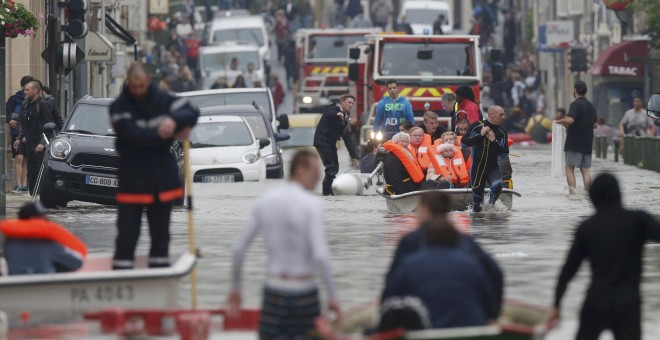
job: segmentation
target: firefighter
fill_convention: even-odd
[[[119,173],[119,189],[116,198],[118,204],[117,235],[113,265],[113,269],[132,269],[134,260],[134,252],[140,234],[142,211],[146,210],[151,240],[149,267],[169,267],[169,231],[170,217],[173,201],[183,197],[184,191],[181,185],[176,160],[170,149],[175,138],[186,139],[197,120],[199,113],[183,98],[179,98],[159,89],[150,82],[150,78],[141,63],[135,63],[129,68],[127,80],[120,95],[110,106],[110,116],[116,135],[116,148],[120,158]]]

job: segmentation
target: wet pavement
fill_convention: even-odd
[[[557,276],[577,223],[593,212],[586,195],[568,196],[564,179],[550,177],[550,147],[546,146],[514,147],[511,151],[521,156],[512,158],[515,188],[523,197],[515,199],[513,211],[501,209],[475,215],[463,214],[473,222],[467,229],[500,264],[506,275],[506,297],[540,305],[550,305]],[[387,214],[384,200],[378,196],[339,196],[325,198],[326,228],[333,257],[333,267],[342,305],[346,308],[376,299],[382,288],[383,277],[398,239],[417,225],[413,214]],[[203,257],[197,264],[199,307],[220,307],[228,292],[232,245],[244,225],[256,198],[266,190],[280,184],[283,180],[268,180],[264,182],[217,184],[195,184],[193,189],[195,230],[196,238]],[[115,208],[90,204],[72,202],[68,208],[52,212],[52,218],[70,229],[87,243],[91,252],[110,252],[113,248],[115,233]],[[594,160],[593,172],[611,171],[620,179],[625,206],[644,209],[660,219],[660,207],[655,205],[660,187],[660,174],[606,161]],[[655,321],[660,318],[660,292],[657,288],[660,275],[660,248],[656,245],[649,245],[645,254],[644,305],[644,328],[648,339],[660,337],[660,326]],[[262,240],[258,237],[248,252],[244,272],[244,300],[246,306],[257,307],[259,303],[266,259]],[[587,282],[586,264],[571,285],[564,301],[562,329],[551,334],[550,339],[568,339],[575,328],[578,311]],[[187,246],[187,218],[185,209],[177,209],[173,214],[171,252],[185,251]],[[189,306],[189,284],[187,280],[182,289],[181,306]],[[349,169],[349,155],[342,149],[340,155],[341,164],[340,173]],[[144,227],[138,250],[147,252],[149,238]],[[12,203],[8,212],[11,217],[17,205]],[[286,150],[284,160],[291,158],[291,150]],[[9,197],[9,202],[16,202],[16,197]]]

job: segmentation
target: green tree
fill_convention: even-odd
[[[646,15],[647,23],[647,27],[645,33],[649,34],[651,38],[651,44],[656,48],[660,48],[660,1],[656,0],[637,0],[632,5],[635,10],[639,11],[643,11]]]

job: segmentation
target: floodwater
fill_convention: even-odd
[[[515,198],[513,211],[500,210],[473,215],[469,231],[496,259],[504,271],[506,279],[506,297],[544,306],[551,303],[557,276],[577,223],[594,212],[586,195],[568,196],[564,178],[553,178],[550,174],[550,146],[513,147],[511,151],[521,157],[512,157],[515,189],[522,194],[522,198]],[[413,214],[388,214],[383,198],[376,196],[339,196],[324,198],[326,211],[326,229],[332,253],[334,274],[343,307],[348,308],[377,298],[382,288],[383,276],[388,267],[397,239],[417,225]],[[232,245],[243,227],[255,199],[266,190],[280,184],[281,180],[269,180],[259,183],[195,184],[193,189],[195,230],[197,244],[203,256],[197,264],[199,306],[206,308],[220,307],[225,299],[229,288]],[[67,226],[87,243],[92,253],[112,251],[115,235],[114,208],[79,203],[53,214],[53,219]],[[660,219],[660,206],[656,205],[660,186],[660,174],[623,165],[594,159],[593,173],[608,171],[615,173],[621,182],[625,206],[644,209]],[[660,338],[660,325],[656,322],[660,317],[660,247],[649,244],[645,255],[644,304],[644,330],[647,338]],[[244,301],[246,306],[257,307],[259,303],[266,259],[262,240],[258,237],[249,250],[244,268]],[[567,339],[572,337],[587,281],[587,264],[571,284],[563,303],[563,322],[560,329],[550,334],[549,339]],[[172,230],[172,252],[185,251],[187,244],[187,219],[185,209],[174,211]],[[186,280],[181,296],[181,306],[189,306],[189,284]],[[138,247],[145,252],[148,248],[148,236],[145,228]],[[341,172],[348,170],[348,154],[341,149]],[[291,151],[286,151],[285,158],[291,158]]]

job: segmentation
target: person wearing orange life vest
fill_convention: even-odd
[[[459,188],[466,187],[469,183],[469,177],[467,167],[460,154],[455,152],[457,148],[455,145],[445,143],[435,147],[437,151],[437,155],[436,157],[438,165],[430,167],[427,176],[427,180],[442,181],[447,182],[450,188]]]
[[[128,70],[127,82],[119,96],[110,106],[110,117],[116,137],[115,143],[119,158],[118,191],[116,198],[118,205],[117,226],[118,230],[113,261],[113,269],[132,269],[134,264],[134,253],[140,233],[143,210],[146,210],[151,240],[151,248],[149,254],[149,267],[169,267],[170,219],[173,201],[184,197],[184,191],[179,176],[177,161],[170,149],[175,139],[187,139],[191,129],[196,124],[199,112],[191,106],[186,98],[179,98],[150,84],[150,78],[141,63],[134,63]]]
[[[421,167],[423,172],[426,173],[431,163],[430,162],[431,157],[429,149],[430,149],[432,145],[429,135],[425,134],[421,127],[414,127],[410,129],[410,147],[412,151],[413,151],[418,163]]]
[[[70,232],[58,224],[47,219],[45,209],[39,201],[25,205],[19,210],[18,219],[9,219],[0,221],[0,231],[4,237],[4,255],[8,267],[9,275],[40,274],[74,271],[81,267],[87,254],[87,248],[83,242]]]
[[[384,163],[384,176],[386,184],[385,188],[388,193],[400,195],[409,192],[420,190],[420,183],[424,181],[424,174],[416,159],[415,155],[410,148],[410,136],[406,133],[399,133],[393,136],[391,140],[382,145],[389,153],[386,157]]]

